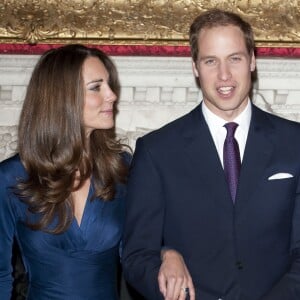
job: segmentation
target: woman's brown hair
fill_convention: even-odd
[[[17,184],[17,194],[28,204],[29,212],[39,217],[37,222],[28,222],[28,226],[36,230],[43,230],[55,233],[60,233],[67,229],[73,217],[73,208],[71,193],[82,185],[86,179],[92,176],[95,189],[94,197],[100,197],[104,200],[112,200],[115,194],[115,187],[117,183],[125,183],[128,169],[123,157],[124,145],[115,138],[115,129],[95,130],[91,133],[89,145],[87,146],[83,120],[84,90],[82,72],[83,62],[89,57],[98,57],[109,73],[109,83],[113,92],[119,97],[120,87],[116,68],[111,59],[99,49],[74,44],[50,50],[42,55],[34,69],[29,83],[20,118],[18,134],[18,148],[20,157],[29,176]],[[75,178],[79,183],[75,185]]]

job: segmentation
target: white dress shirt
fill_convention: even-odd
[[[204,101],[202,101],[202,111],[205,119],[207,123],[215,145],[222,165],[223,167],[223,147],[227,132],[226,127],[225,129],[224,125],[229,122],[225,120],[214,114],[206,105]],[[244,154],[247,139],[250,123],[252,110],[250,100],[248,100],[248,103],[245,109],[232,121],[239,125],[235,132],[235,137],[239,145],[239,148],[241,160],[242,163]]]

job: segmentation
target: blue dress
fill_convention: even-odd
[[[27,206],[19,200],[12,190],[19,178],[26,178],[26,172],[17,155],[0,163],[0,300],[9,300],[12,288],[12,274],[11,260],[13,237],[17,239],[29,279],[29,287],[27,299],[34,300],[67,300],[113,300],[118,299],[117,286],[117,271],[119,260],[119,250],[124,218],[124,199],[126,190],[124,185],[118,185],[115,200],[106,202],[99,199],[90,200],[93,194],[93,184],[91,186],[80,226],[74,218],[69,228],[63,233],[55,235],[41,231],[34,231],[28,228],[24,223],[26,215]]]

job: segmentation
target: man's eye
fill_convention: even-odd
[[[211,65],[215,63],[215,60],[213,59],[207,59],[207,61],[206,59],[204,63],[207,65]]]
[[[232,58],[231,56],[231,61],[236,62],[237,62],[241,61],[241,57],[237,56],[233,56]]]

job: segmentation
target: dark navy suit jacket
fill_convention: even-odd
[[[300,124],[286,120],[262,111],[253,105],[251,121],[243,160],[235,205],[232,202],[222,166],[213,141],[199,105],[190,113],[158,130],[138,139],[128,185],[127,208],[124,241],[123,264],[126,278],[142,295],[151,300],[162,299],[158,289],[157,276],[161,262],[160,257],[161,245],[178,250],[183,256],[190,272],[195,286],[197,300],[300,300]],[[271,180],[271,175],[275,175],[275,179]]]

